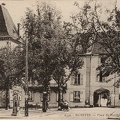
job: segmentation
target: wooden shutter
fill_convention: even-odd
[[[10,89],[10,101],[13,100],[13,90]],[[2,92],[1,91],[1,93],[2,93]]]
[[[70,102],[73,102],[73,91],[71,91],[70,94]]]
[[[75,74],[73,73],[71,76],[71,85],[74,85],[75,78]]]
[[[58,102],[58,93],[56,93],[56,102]]]
[[[100,76],[100,71],[98,70],[96,70],[96,82],[99,82]]]
[[[84,96],[82,95],[84,95],[82,90],[81,92],[80,90],[80,102],[83,102],[84,98]]]
[[[80,85],[83,85],[83,74],[80,74]]]
[[[42,103],[43,101],[43,95],[44,94],[40,93],[40,99]]]
[[[78,83],[77,81],[78,85],[80,85],[80,81],[81,77],[80,79],[81,74],[78,74]]]

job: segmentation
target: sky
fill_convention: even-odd
[[[26,9],[26,7],[28,7],[34,10],[35,10],[38,3],[41,4],[42,2],[46,2],[50,4],[54,4],[52,5],[56,7],[56,9],[60,10],[63,17],[62,19],[65,21],[70,21],[70,16],[73,14],[77,13],[78,11],[77,7],[74,6],[74,2],[77,1],[79,4],[81,8],[85,3],[86,2],[90,1],[88,0],[0,0],[0,4],[4,3],[6,4],[5,6],[8,10],[15,24],[20,23],[22,17],[24,17]],[[112,8],[115,3],[116,0],[97,0],[97,3],[101,3],[99,4],[103,5],[103,9],[106,8]],[[117,5],[120,9],[120,0],[117,1]]]
[[[73,4],[74,4],[74,0],[0,0],[0,4],[4,3],[6,4],[5,6],[8,10],[12,18],[16,25],[17,22],[20,22],[21,18],[24,16],[26,9],[26,7],[30,7],[32,9],[36,9],[36,7],[38,3],[41,4],[41,3],[46,1],[49,4],[53,4],[53,6],[57,7],[55,8],[61,11],[62,13],[63,18],[64,20],[68,20],[69,22],[69,17],[73,11],[75,11],[76,8],[75,7]],[[84,1],[85,0],[79,0],[81,4],[82,3],[83,5]]]

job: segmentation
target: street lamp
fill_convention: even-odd
[[[26,79],[25,84],[26,82],[25,89],[25,116],[28,116],[28,39],[26,39],[26,63],[25,76],[25,81]]]

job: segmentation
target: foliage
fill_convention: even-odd
[[[10,40],[7,45],[7,46],[4,47],[0,49],[0,59],[1,57],[0,64],[0,86],[1,90],[5,91],[6,93],[6,100],[5,98],[6,102],[5,101],[6,105],[6,110],[8,109],[9,105],[9,89],[13,87],[14,85],[18,85],[23,86],[22,82],[21,81],[21,75],[23,71],[24,67],[23,68],[24,64],[24,62],[23,64],[24,59],[22,55],[23,51],[22,52],[20,46],[18,46],[14,48],[11,51],[11,46],[9,46]]]
[[[10,87],[10,88],[16,84],[17,84],[21,85],[20,78],[22,77],[21,75],[23,72],[24,67],[23,67],[24,65],[23,52],[21,51],[19,46],[18,46],[12,50],[9,49],[11,48],[5,47],[0,49],[0,56],[1,58],[0,63],[0,67],[1,71],[0,69],[1,81],[1,87],[4,89],[6,89],[6,84]],[[7,82],[8,82],[10,83],[6,83]]]
[[[98,4],[95,1],[94,6],[93,6],[89,4],[94,2],[92,1],[93,2],[88,1],[90,2],[86,3],[82,9],[82,14],[81,16],[81,10],[74,19],[79,21],[77,22],[82,24],[79,25],[81,25],[80,28],[86,28],[85,29],[86,31],[89,35],[89,29],[91,34],[92,32],[92,42],[93,44],[97,42],[97,43],[101,45],[104,52],[104,56],[101,56],[105,58],[103,63],[102,64],[99,68],[103,73],[107,73],[107,75],[118,72],[117,73],[119,74],[120,72],[120,41],[120,31],[119,33],[120,27],[120,11],[116,6],[116,2],[114,8],[111,10],[107,9],[104,11],[102,10],[102,6]],[[75,3],[76,6],[80,9],[78,3]],[[103,16],[107,19],[104,20],[101,18],[103,18]],[[106,18],[104,15],[106,15],[106,12],[108,16]],[[78,29],[78,24],[76,28]]]
[[[37,13],[29,9],[27,10],[25,19],[23,19],[24,37],[24,39],[28,39],[29,43],[29,75],[32,75],[32,80],[37,80],[41,85],[41,82],[45,88],[46,83],[47,84],[49,84],[49,82],[53,77],[55,79],[57,83],[61,80],[65,82],[64,84],[66,83],[68,79],[65,80],[60,78],[65,78],[67,77],[65,73],[65,68],[68,66],[71,71],[71,72],[82,65],[82,59],[79,58],[81,57],[78,57],[75,51],[70,45],[71,44],[72,46],[72,43],[67,39],[62,26],[61,21],[61,17],[60,12],[55,9],[49,5],[48,5],[44,3],[39,7],[38,5],[37,9]]]

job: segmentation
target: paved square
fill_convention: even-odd
[[[24,110],[21,110],[19,114],[16,116],[11,116],[12,110],[13,109],[8,110],[0,109],[0,119],[4,120],[9,119],[9,120],[16,119],[20,119],[24,120],[25,119],[38,120],[42,119],[40,120],[55,120],[53,119],[60,120],[74,120],[72,119],[77,120],[107,120],[108,118],[111,119],[120,119],[120,108],[72,108],[68,111],[57,111],[57,108],[56,108],[48,110],[46,113],[43,113],[41,109],[37,110],[29,110],[29,116],[27,117],[24,116]]]

